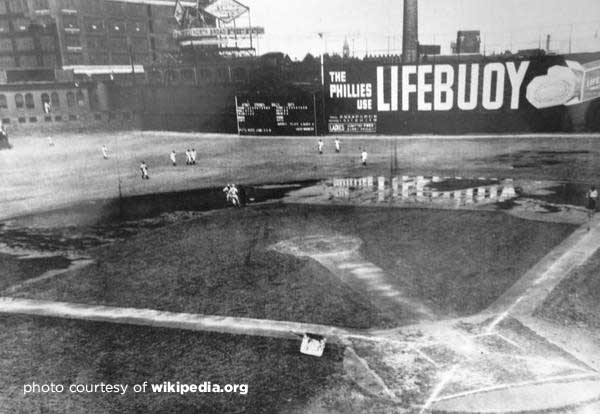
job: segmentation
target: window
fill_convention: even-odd
[[[104,52],[96,52],[94,53],[89,53],[88,58],[89,56],[89,63],[93,65],[105,65],[109,64],[109,62],[108,53]]]
[[[25,2],[21,0],[9,0],[9,4],[10,10],[13,13],[20,13],[25,12],[26,2]]]
[[[121,6],[124,8],[124,14],[129,17],[145,17],[146,15],[146,5],[144,4],[140,4],[126,3]]]
[[[76,10],[78,9],[76,0],[62,0],[61,2],[61,6],[62,10]]]
[[[148,75],[149,81],[151,83],[157,84],[158,83],[162,83],[162,75],[160,71],[156,70],[152,70]]]
[[[41,96],[41,104],[44,111],[44,113],[49,113],[51,110],[50,100],[50,96],[46,93],[42,93]]]
[[[22,18],[14,18],[13,21],[13,27],[15,31],[20,32],[24,32],[28,30],[29,26],[30,23],[28,19]]]
[[[5,95],[4,94],[0,94],[0,109],[6,109],[8,108],[7,104],[7,100]]]
[[[65,38],[65,46],[70,47],[81,47],[81,41],[79,36],[77,35],[66,35]]]
[[[183,81],[190,82],[194,81],[194,73],[193,69],[183,69],[181,72],[181,77]]]
[[[112,22],[109,24],[109,28],[110,32],[115,33],[120,33],[125,34],[125,24],[124,22],[116,21],[117,22]]]
[[[121,65],[130,65],[131,63],[131,59],[129,54],[121,53],[113,53],[112,56],[112,64]]]
[[[42,56],[43,66],[53,68],[57,66],[57,60],[55,55],[51,54],[45,54]]]
[[[108,2],[104,2],[107,15],[108,14],[114,16],[123,16],[125,15],[124,10],[124,4],[123,6],[120,2],[112,1],[106,1]]]
[[[174,70],[168,70],[166,73],[166,81],[170,83],[174,83],[178,81],[179,79],[178,72]]]
[[[111,51],[119,52],[123,53],[127,53],[128,49],[127,39],[124,37],[118,37],[116,38],[110,38],[109,43],[109,47]]]
[[[53,18],[49,16],[41,16],[37,18],[36,17],[35,25],[36,23],[38,29],[42,32],[45,33],[53,34],[55,31],[56,26],[55,22]]]
[[[32,3],[34,11],[35,10],[48,10],[49,8],[49,1],[47,0],[34,0]]]
[[[95,110],[99,108],[99,100],[98,95],[96,91],[96,89],[90,89],[89,92],[89,96],[90,104],[91,108]]]
[[[0,67],[14,67],[16,66],[15,61],[13,56],[0,56]]]
[[[103,21],[98,19],[86,19],[86,21],[85,25],[88,32],[88,33],[95,34],[100,34],[105,33],[105,29]]]
[[[29,68],[38,67],[39,65],[37,59],[37,57],[33,55],[21,55],[19,58],[19,66],[25,68]]]
[[[55,38],[51,36],[44,36],[40,37],[40,44],[42,51],[48,52],[49,51],[53,51],[55,50],[57,45],[56,42]]]
[[[131,41],[131,45],[135,54],[146,54],[149,52],[149,48],[147,39],[143,38],[132,38]]]
[[[18,93],[18,94],[15,95],[15,105],[17,109],[23,109],[24,107],[24,102],[23,95]]]
[[[33,95],[31,93],[27,93],[26,95],[25,93],[25,105],[27,109],[34,109],[35,107]]]
[[[63,26],[65,30],[69,31],[78,30],[79,28],[78,19],[76,15],[64,15],[62,16],[63,22]]]
[[[229,78],[228,72],[227,68],[222,68],[222,67],[217,69],[217,75],[220,81],[227,81]]]
[[[76,93],[77,98],[77,102],[80,107],[84,107],[85,105],[85,98],[83,93],[81,90],[77,90],[77,95]]]
[[[88,51],[91,53],[97,53],[106,52],[107,48],[107,42],[105,37],[95,36],[93,37],[89,37],[88,40]]]
[[[133,35],[141,36],[145,36],[147,31],[147,28],[145,23],[143,22],[133,21],[128,23],[127,28],[129,33]]]
[[[201,78],[208,79],[210,79],[212,76],[212,71],[209,69],[202,69],[201,68],[200,73]]]
[[[102,7],[105,2],[98,0],[88,0],[86,1],[81,1],[78,8],[80,12],[86,15],[104,15],[103,7]]]
[[[34,49],[34,45],[33,38],[27,37],[25,37],[15,38],[16,48],[19,51],[30,51]]]
[[[11,38],[3,38],[1,39],[0,40],[0,52],[8,52],[12,53],[13,51]]]
[[[67,101],[67,105],[70,109],[71,108],[75,106],[75,96],[73,92],[72,91],[68,91],[66,95]]]
[[[67,64],[72,65],[79,65],[83,64],[83,58],[81,54],[76,52],[74,53],[67,53],[66,58]]]
[[[60,103],[59,96],[57,92],[52,92],[51,95],[51,103],[52,107],[57,108],[61,107],[60,106]]]
[[[8,20],[0,20],[0,33],[8,33],[9,31],[9,27]]]

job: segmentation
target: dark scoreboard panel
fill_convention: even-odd
[[[315,135],[315,115],[314,100],[312,96],[304,98],[268,97],[236,97],[236,109],[238,130],[240,135]]]

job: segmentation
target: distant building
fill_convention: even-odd
[[[457,31],[457,37],[456,44],[451,46],[454,54],[476,54],[480,53],[480,46],[481,42],[480,31],[476,30],[470,31]]]
[[[167,59],[169,55],[178,53],[179,47],[172,34],[177,25],[174,15],[174,2],[150,0],[0,0],[0,68],[70,68],[77,72],[107,73],[119,71],[119,67],[130,66],[132,62],[141,65]],[[192,8],[196,5],[196,1],[182,3]],[[201,5],[207,4],[209,0],[200,0]]]
[[[343,46],[343,51],[342,56],[345,58],[349,58],[350,56],[350,49],[347,38],[345,38]]]

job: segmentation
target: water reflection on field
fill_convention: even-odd
[[[443,177],[408,176],[378,177],[369,176],[356,178],[334,178],[326,187],[330,193],[330,198],[352,201],[376,203],[389,202],[399,204],[414,204],[433,205],[437,207],[458,208],[473,205],[480,205],[507,201],[517,196],[512,179],[481,178]]]

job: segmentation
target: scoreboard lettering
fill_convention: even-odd
[[[236,110],[238,130],[240,135],[315,135],[314,102],[312,97],[289,98],[283,97],[236,97]]]

